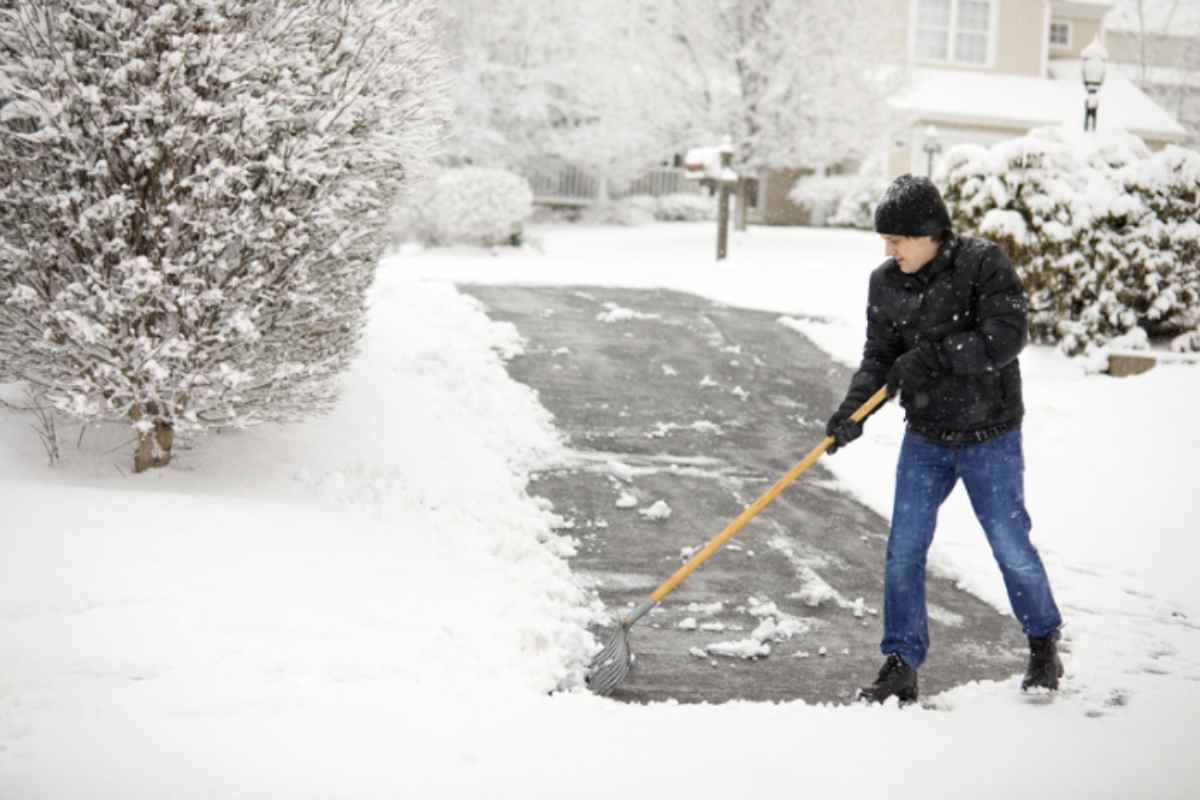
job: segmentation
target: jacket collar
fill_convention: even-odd
[[[933,259],[921,269],[911,274],[902,271],[893,259],[892,265],[895,275],[901,280],[909,282],[915,281],[922,287],[927,287],[935,277],[951,267],[960,244],[959,236],[952,234],[946,241],[941,244]]]

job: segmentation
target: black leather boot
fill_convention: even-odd
[[[900,705],[916,702],[918,698],[918,680],[916,670],[909,666],[898,654],[893,653],[888,655],[874,683],[859,690],[859,699],[870,702],[881,703],[893,696],[898,697]]]
[[[1023,691],[1033,688],[1043,688],[1057,691],[1060,678],[1064,675],[1064,666],[1057,650],[1057,642],[1060,635],[1057,630],[1045,636],[1039,637],[1029,636],[1030,657],[1026,673],[1023,679],[1021,687]]]

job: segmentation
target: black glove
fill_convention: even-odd
[[[861,436],[863,429],[862,423],[850,419],[850,413],[838,410],[829,420],[826,427],[826,435],[834,438],[834,443],[827,448],[826,453],[832,455],[840,448]]]
[[[894,363],[887,375],[888,397],[894,397],[898,392],[915,393],[933,382],[943,371],[942,360],[937,346],[930,342],[923,342],[901,355]]]

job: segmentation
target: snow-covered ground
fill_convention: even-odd
[[[602,613],[575,584],[565,560],[573,545],[554,512],[529,494],[528,472],[564,458],[563,446],[535,394],[507,378],[502,361],[522,346],[512,327],[492,322],[451,281],[664,286],[774,312],[843,362],[855,363],[861,343],[866,274],[882,258],[876,237],[849,231],[754,229],[733,239],[730,260],[714,264],[712,225],[673,224],[630,228],[537,228],[526,251],[411,251],[383,262],[362,355],[346,380],[344,400],[331,416],[303,425],[224,434],[178,454],[171,468],[136,477],[125,472],[131,448],[125,431],[61,430],[65,463],[51,470],[28,418],[0,411],[0,799],[67,798],[720,797],[837,796],[1179,798],[1200,796],[1200,766],[1191,740],[1200,720],[1199,484],[1200,422],[1194,412],[1200,366],[1169,366],[1127,380],[1095,375],[1039,346],[1025,352],[1027,482],[1036,538],[1068,622],[1066,688],[1051,702],[1023,698],[1014,679],[963,686],[911,709],[758,704],[622,706],[577,688],[594,644],[584,627]],[[931,562],[998,608],[1007,609],[1000,578],[960,489],[944,510]],[[886,516],[902,418],[892,407],[873,417],[862,440],[826,462],[849,490]]]

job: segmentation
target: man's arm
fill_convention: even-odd
[[[981,267],[976,308],[978,324],[976,329],[950,334],[942,340],[939,350],[943,361],[950,372],[962,375],[981,374],[998,370],[1015,360],[1028,341],[1028,301],[1016,271],[1002,249],[993,246],[988,252]]]
[[[879,293],[876,282],[878,278],[873,276],[869,293],[867,313],[867,330],[862,359],[859,368],[853,377],[845,399],[838,409],[837,416],[848,416],[856,410],[881,387],[886,383],[888,372],[896,360],[904,351],[904,343],[889,321],[879,313]]]

